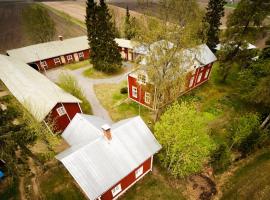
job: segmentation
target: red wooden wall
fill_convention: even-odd
[[[75,53],[79,54],[78,53],[82,52],[84,53],[84,57],[82,60],[80,57],[80,61],[84,60],[89,59],[90,55],[90,51],[88,48],[87,50],[76,52],[69,54],[63,55],[65,59],[65,63],[62,62],[61,57],[62,56],[59,56],[51,58],[44,60],[40,60],[42,61],[46,61],[47,66],[46,69],[47,71],[47,69],[51,69],[62,65],[71,63],[76,62],[75,60],[74,53]],[[37,61],[33,64],[36,64],[41,72],[42,71],[44,70],[41,68],[40,61]],[[68,62],[67,56],[71,55],[73,59],[73,61]],[[54,60],[55,58],[59,58],[60,59],[60,63],[55,64]]]
[[[63,132],[73,118],[77,113],[81,113],[81,111],[78,103],[62,103],[64,104],[58,103],[52,110],[48,117],[47,116],[47,121],[49,120],[53,122],[55,126],[55,131]],[[67,113],[61,116],[57,113],[57,108],[61,107],[63,105]]]
[[[149,108],[154,109],[154,99],[155,95],[153,87],[154,86],[150,87],[150,84],[142,85],[141,85],[137,83],[137,79],[133,77],[130,75],[128,75],[128,86],[129,98]],[[187,92],[197,87],[202,84],[208,80],[211,72],[213,63],[200,67],[193,71],[186,74],[186,81],[185,86],[186,84],[185,90],[183,93]],[[145,92],[149,92],[151,95],[151,102],[152,103],[148,104],[145,102]],[[137,89],[137,98],[133,96],[132,95],[132,86],[136,87]]]
[[[137,79],[131,76],[128,76],[128,90],[129,98],[133,99],[133,100],[146,106],[153,109],[154,103],[154,94],[153,85],[148,83],[146,83],[146,85],[137,83]],[[145,100],[145,92],[147,92],[151,94],[151,98],[150,103],[146,103]],[[137,89],[137,98],[133,96],[132,95],[132,86],[136,87]]]
[[[127,175],[127,176],[117,183],[101,196],[101,200],[112,200],[112,199],[117,197],[121,195],[125,189],[126,189],[133,183],[142,176],[146,174],[151,168],[152,157],[148,159],[143,163],[139,166],[133,171]],[[120,193],[113,197],[111,190],[119,184],[121,184],[122,191]],[[141,167],[142,165],[143,167],[143,174],[139,177],[136,179],[135,175],[135,171]]]

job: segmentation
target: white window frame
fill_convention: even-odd
[[[59,116],[62,116],[66,114],[66,112],[65,108],[62,106],[56,109]]]
[[[83,58],[84,60],[84,52],[79,52],[78,55],[79,58]]]
[[[194,76],[192,76],[192,78],[190,80],[189,84],[189,88],[191,88],[193,86],[194,82]]]
[[[140,167],[140,168],[135,171],[135,177],[136,179],[140,177],[143,173],[143,166]]]
[[[112,193],[113,198],[114,197],[122,191],[121,184],[118,184],[118,185],[114,187],[111,191]]]
[[[207,69],[207,70],[204,76],[204,79],[207,79],[209,75],[210,71],[210,69]]]
[[[151,102],[151,93],[147,92],[145,92],[145,94],[144,99],[145,103],[150,104]]]
[[[73,61],[73,56],[71,55],[67,55],[67,59],[68,63],[69,61]]]
[[[132,86],[132,97],[138,98],[138,88],[134,86]]]
[[[58,63],[61,64],[61,62],[60,58],[54,58],[54,62],[56,66]]]
[[[202,78],[202,73],[203,72],[199,73],[197,80],[197,82],[200,82]]]
[[[138,82],[142,84],[146,84],[146,77],[147,79],[146,75],[142,74],[138,74]],[[143,77],[143,78],[142,79],[142,77]]]
[[[45,61],[40,61],[40,63],[41,67],[45,68],[48,67],[47,62]]]

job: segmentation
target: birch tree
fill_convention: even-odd
[[[150,80],[156,87],[156,98],[155,100],[157,109],[156,118],[157,119],[164,106],[173,102],[179,95],[182,89],[183,81],[182,76],[185,72],[182,65],[183,55],[183,50],[187,48],[194,47],[202,41],[197,36],[198,31],[202,25],[202,13],[196,1],[194,0],[189,1],[181,0],[162,0],[159,2],[160,12],[160,17],[159,19],[151,17],[145,17],[145,21],[142,23],[138,32],[136,40],[146,47],[148,54],[145,59],[145,62],[147,66],[147,73]]]
[[[207,163],[211,153],[215,149],[215,145],[214,143],[207,133],[206,125],[202,117],[193,104],[182,103],[180,104],[175,104],[168,109],[161,117],[159,122],[157,122],[154,128],[156,136],[163,148],[159,155],[161,163],[173,176],[178,177],[183,177],[195,173],[200,172],[205,164]]]

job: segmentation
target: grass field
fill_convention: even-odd
[[[123,68],[122,68],[118,71],[115,73],[105,73],[97,70],[92,67],[92,65],[90,65],[90,67],[83,72],[83,75],[88,78],[96,79],[100,79],[111,78],[115,76],[117,76],[122,74],[127,71]]]
[[[34,44],[34,43],[28,35],[25,30],[23,25],[22,14],[23,10],[33,4],[29,3],[24,3],[22,2],[18,3],[10,2],[0,3],[0,25],[1,29],[0,34],[0,53],[5,53],[7,50],[21,47],[29,45]],[[48,9],[49,15],[53,20],[55,24],[56,29],[56,33],[54,39],[58,41],[58,36],[61,35],[65,38],[69,38],[84,35],[86,34],[86,31],[82,24],[84,23],[69,17],[63,13],[59,13],[51,9]]]
[[[65,69],[74,70],[75,70],[89,66],[91,67],[91,65],[89,61],[90,60],[84,60],[86,61],[82,61],[70,64],[64,66]]]
[[[40,183],[40,187],[42,194],[44,197],[44,199],[53,200],[82,200],[86,199],[82,193],[75,184],[74,180],[71,176],[63,166],[53,166],[55,167],[51,167],[49,171],[48,171],[43,175],[39,179]]]
[[[252,161],[247,164],[243,167],[237,170],[235,174],[231,177],[223,190],[223,196],[220,200],[247,200],[251,199],[258,200],[269,200],[270,194],[270,149],[258,156]]]
[[[108,110],[111,117],[113,121],[117,121],[123,119],[132,117],[140,114],[145,121],[146,122],[152,122],[151,112],[147,109],[141,106],[140,105],[140,109],[138,104],[128,99],[128,98],[127,94],[122,94],[120,93],[120,89],[127,86],[126,81],[125,81],[120,84],[105,84],[95,85],[94,87],[97,97],[106,110]]]

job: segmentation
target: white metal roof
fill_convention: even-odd
[[[119,47],[127,48],[130,49],[134,49],[134,47],[135,47],[137,43],[131,40],[129,40],[121,38],[115,38],[115,40]]]
[[[21,60],[26,63],[30,63],[55,57],[68,54],[77,52],[89,49],[89,46],[87,36],[81,36],[79,37],[72,38],[68,39],[64,39],[63,41],[58,40],[44,43],[37,44],[16,49],[9,50],[7,51],[8,55]],[[135,43],[129,40],[117,38],[115,40],[119,47],[123,47],[133,49]]]
[[[247,43],[247,45],[246,49],[251,50],[251,49],[255,49],[258,48],[254,45],[250,43]],[[214,48],[219,51],[220,50],[222,50],[220,49],[224,47],[224,45],[222,44],[216,44],[218,45]],[[241,50],[244,48],[240,47]]]
[[[180,64],[181,69],[183,69],[187,72],[195,69],[193,67],[197,68],[211,63],[216,61],[217,59],[213,52],[212,52],[206,44],[203,44],[196,47],[184,50],[175,55],[180,57],[178,58],[181,59],[181,66]],[[150,46],[154,52],[154,49],[158,44],[162,45],[161,48],[168,48],[169,49],[173,47],[173,44],[169,42],[166,44],[162,40],[161,42],[157,42]],[[147,57],[150,51],[145,49],[145,51],[141,51],[141,53],[146,53],[146,54],[140,63],[143,66],[139,69],[144,69],[144,71],[147,67]],[[165,47],[164,47],[164,43],[167,46]],[[132,73],[137,73],[136,71]]]
[[[87,36],[80,36],[82,37],[78,37],[67,39],[60,41],[60,40],[43,43],[33,45],[7,51],[8,55],[21,60],[26,63],[29,63],[55,57],[72,53],[84,50],[89,49],[88,40],[87,41]]]
[[[0,55],[0,78],[2,81],[13,95],[38,121],[42,121],[49,113],[54,107],[57,103],[61,103],[82,102],[70,94],[66,92],[60,88],[46,77],[32,68],[26,64],[20,61],[8,56]]]
[[[160,145],[144,122],[140,117],[136,117],[124,120],[112,125],[111,131],[112,135],[112,140],[108,141],[104,136],[100,126],[99,134],[97,131],[95,125],[85,125],[86,128],[74,129],[71,137],[65,138],[69,144],[72,144],[72,140],[77,137],[81,137],[81,134],[93,134],[94,136],[84,140],[83,142],[70,148],[56,156],[57,159],[61,161],[80,186],[87,196],[92,200],[97,198],[122,179],[135,169],[154,154],[161,149]],[[73,126],[82,127],[81,119],[85,117],[85,122],[91,123],[86,117],[85,115],[78,114],[72,121]]]

